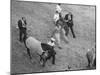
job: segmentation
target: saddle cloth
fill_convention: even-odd
[[[41,43],[41,46],[44,51],[51,50],[54,48],[48,44],[44,43]]]

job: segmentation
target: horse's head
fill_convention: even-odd
[[[40,63],[44,68],[46,61],[46,59],[48,55],[48,53],[46,51],[41,54],[43,55],[40,55]]]

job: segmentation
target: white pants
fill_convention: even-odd
[[[61,27],[57,28],[59,27],[55,27],[55,31],[54,36],[56,39],[56,43],[59,47],[60,45],[61,42],[60,41],[60,31]]]
[[[65,30],[62,28],[60,33],[61,37],[62,40],[66,43],[68,43],[68,39],[66,35],[65,34]]]

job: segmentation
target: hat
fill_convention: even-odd
[[[58,13],[58,11],[56,9],[56,13]]]
[[[55,41],[55,39],[53,38],[51,38],[51,41]]]
[[[58,5],[61,5],[61,3],[58,3]]]

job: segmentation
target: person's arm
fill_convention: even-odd
[[[73,15],[71,13],[71,19],[73,22]]]
[[[54,18],[54,23],[56,26],[57,19],[57,15],[55,13],[53,20]]]

